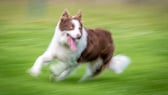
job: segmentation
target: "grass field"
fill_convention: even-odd
[[[0,18],[0,84],[0,95],[168,95],[168,11],[168,7],[161,6],[143,6],[127,5],[123,6],[119,5],[101,4],[96,5],[92,4],[64,4],[48,3],[43,13],[38,13],[38,15],[31,14],[26,2],[19,2],[21,3],[13,2],[4,2],[6,1],[0,3],[0,9],[1,13]],[[32,77],[28,74],[26,72],[32,65],[37,57],[44,52],[48,45],[53,35],[55,26],[64,8],[68,8],[71,13],[75,14],[78,9],[81,9],[83,13],[83,22],[85,26],[89,28],[93,28],[97,27],[106,29],[112,31],[115,43],[116,49],[115,54],[125,54],[129,56],[132,60],[132,64],[128,67],[124,73],[117,75],[112,72],[107,70],[99,76],[92,80],[86,82],[80,83],[77,82],[84,73],[85,71],[85,65],[83,65],[74,72],[70,77],[63,81],[59,82],[51,82],[49,79],[49,70],[47,65],[43,70],[43,73],[37,78]]]

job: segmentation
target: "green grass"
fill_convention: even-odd
[[[168,7],[160,6],[151,7],[139,6],[113,6],[109,4],[105,5],[80,5],[66,4],[58,5],[51,4],[46,8],[45,15],[41,16],[36,16],[28,14],[25,2],[21,3],[8,3],[2,2],[0,10],[2,15],[0,15],[0,61],[0,95],[168,95],[168,26],[168,14],[166,8]],[[27,74],[26,70],[30,68],[34,62],[37,57],[44,52],[48,45],[53,35],[55,26],[58,20],[60,15],[65,7],[69,8],[70,12],[74,15],[79,8],[83,11],[83,22],[86,27],[93,28],[97,27],[106,29],[112,31],[115,43],[116,49],[115,54],[119,54],[119,53],[128,55],[132,60],[132,64],[128,67],[124,73],[117,75],[112,72],[107,70],[97,77],[92,80],[86,82],[80,83],[77,82],[85,72],[85,65],[83,65],[74,72],[70,77],[63,81],[59,82],[51,82],[49,79],[49,72],[48,67],[44,67],[43,72],[38,78],[34,78]]]

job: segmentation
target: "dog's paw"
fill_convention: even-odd
[[[49,78],[51,82],[60,81],[64,79],[59,77],[59,76],[52,74],[51,74]]]
[[[40,73],[40,71],[34,69],[30,69],[27,71],[31,76],[36,77],[38,77]]]
[[[87,81],[92,80],[92,76],[84,76],[77,82],[83,82]]]

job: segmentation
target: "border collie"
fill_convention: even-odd
[[[127,56],[121,55],[113,56],[114,50],[114,43],[110,32],[106,30],[100,29],[87,29],[83,26],[82,21],[82,15],[80,10],[76,15],[77,16],[70,16],[70,15],[67,10],[64,10],[64,11],[55,29],[55,33],[49,46],[47,50],[42,55],[38,57],[31,69],[30,68],[29,73],[33,76],[37,76],[40,74],[42,67],[45,63],[48,63],[56,59],[56,60],[60,62],[57,64],[53,64],[51,65],[52,79],[58,80],[62,80],[66,78],[70,73],[82,63],[87,63],[87,68],[86,73],[81,79],[81,81],[90,79],[95,76],[101,73],[104,69],[108,68],[112,70],[117,73],[120,73],[124,71],[124,70],[130,62],[130,60]]]

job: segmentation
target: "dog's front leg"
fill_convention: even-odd
[[[50,66],[51,76],[51,80],[57,80],[55,79],[63,73],[63,72],[69,68],[68,64],[67,64],[63,62],[60,62],[56,64],[51,64]]]
[[[78,67],[78,64],[70,66],[59,75],[56,79],[58,81],[63,80],[69,76],[74,70],[74,69]]]
[[[52,76],[51,74],[51,80],[55,80],[59,81],[64,79],[69,75],[70,75],[73,70],[79,65],[77,64],[70,64],[61,62],[57,64],[52,64],[50,67],[51,72]]]
[[[48,53],[44,53],[43,55],[39,56],[29,71],[30,75],[35,76],[35,77],[39,75],[41,73],[41,69],[44,64],[49,62],[53,60],[54,57],[50,54]]]
[[[68,67],[66,63],[60,62],[56,64],[51,64],[50,66],[50,70],[53,76],[59,76],[63,71],[67,69],[67,67]]]
[[[67,63],[67,68],[65,69],[64,70],[60,75],[56,77],[57,82],[58,81],[63,80],[69,76],[74,70],[74,69],[78,67],[79,65],[76,61],[71,59],[71,61],[70,59]]]

